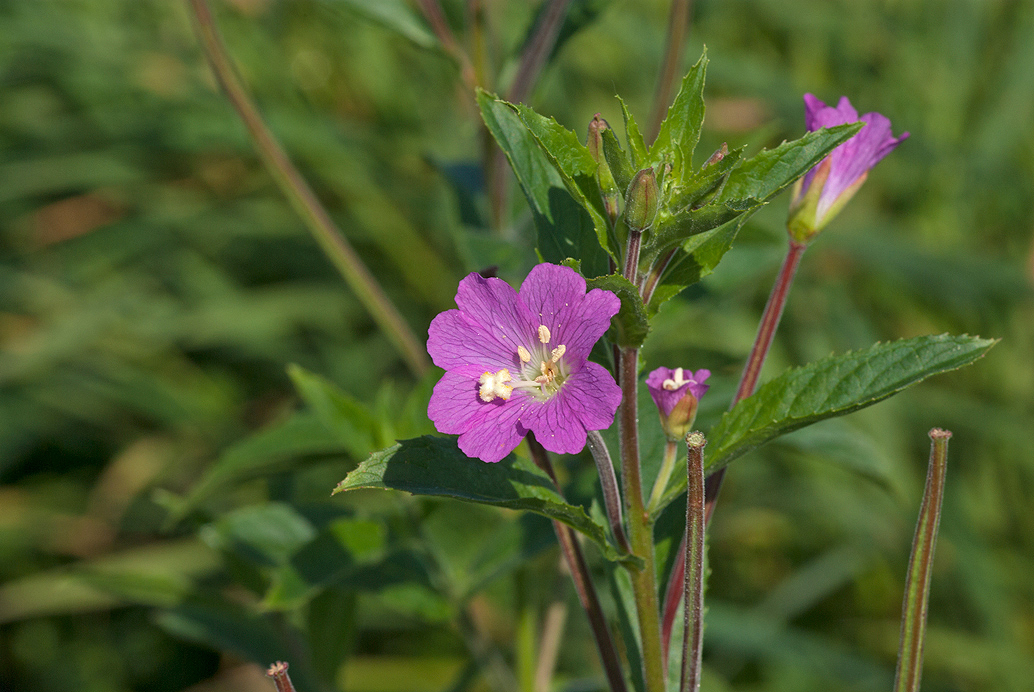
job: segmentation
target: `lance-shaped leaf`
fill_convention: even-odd
[[[568,257],[580,259],[587,276],[603,274],[609,270],[607,256],[600,244],[596,223],[582,203],[573,198],[562,175],[549,159],[528,127],[522,122],[513,106],[484,92],[479,92],[477,98],[484,122],[506,156],[530,206],[537,232],[539,251],[545,261],[559,263]]]
[[[446,497],[464,501],[534,512],[559,521],[584,534],[597,543],[608,560],[635,559],[618,551],[607,539],[607,529],[589,517],[583,507],[569,504],[560,496],[549,477],[528,460],[510,455],[499,463],[488,464],[469,458],[460,451],[455,440],[431,436],[401,441],[386,449],[374,453],[353,471],[335,488],[334,493],[363,488],[394,489],[418,495]]]
[[[621,307],[619,313],[613,318],[612,323],[616,332],[614,340],[617,345],[626,348],[637,348],[642,345],[649,331],[650,326],[642,299],[637,288],[623,276],[614,274],[587,280],[588,289],[600,288],[615,293],[621,301]]]
[[[754,199],[764,203],[809,171],[836,147],[849,139],[860,130],[864,123],[858,122],[809,132],[799,139],[783,143],[774,149],[762,151],[734,170],[717,201],[736,204],[748,199]]]
[[[628,145],[630,150],[633,170],[638,170],[647,166],[648,154],[644,139],[638,126],[633,116],[624,101],[619,97],[617,97],[621,106]]]
[[[997,341],[970,336],[936,335],[876,344],[865,349],[827,358],[788,371],[760,387],[755,394],[745,399],[724,415],[709,435],[714,450],[708,461],[708,470],[713,472],[768,441],[816,422],[843,415],[877,403],[930,376],[962,367],[982,357]],[[685,491],[685,483],[669,487],[663,498],[663,506]]]
[[[674,171],[677,180],[683,180],[691,169],[692,156],[699,139],[705,112],[703,91],[708,60],[705,52],[683,79],[680,90],[667,112],[666,118],[661,125],[656,139],[650,148],[649,155],[651,163],[667,158],[672,161],[681,161],[680,170]],[[679,155],[675,156],[677,150]]]
[[[744,210],[740,217],[730,212],[731,220],[713,230],[701,233],[691,225],[684,230],[689,234],[681,248],[665,250],[657,254],[674,253],[649,303],[650,314],[655,314],[661,304],[710,273],[732,245],[738,232],[750,215],[773,198],[779,192],[802,176],[837,146],[853,136],[861,127],[862,123],[853,123],[808,133],[800,139],[784,143],[774,149],[762,151],[733,170],[717,198],[711,204],[701,208],[696,214],[700,219],[707,218],[709,207],[720,210],[723,206],[731,211]],[[712,218],[721,218],[720,211]]]

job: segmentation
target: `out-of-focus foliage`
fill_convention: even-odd
[[[555,680],[560,689],[601,688],[598,660],[573,593],[556,572],[557,555],[547,522],[501,510],[381,493],[328,493],[369,452],[430,431],[423,407],[431,382],[413,379],[282,199],[198,54],[185,4],[106,0],[6,0],[0,14],[0,687],[23,690],[255,690],[267,684],[252,663],[288,658],[298,690],[532,689],[540,628],[567,609]],[[926,648],[925,690],[1027,690],[1034,675],[1034,461],[1029,453],[1034,416],[1034,71],[1034,5],[1028,2],[696,1],[684,68],[708,45],[707,111],[699,151],[747,145],[747,155],[803,134],[803,91],[885,113],[912,137],[881,166],[804,259],[763,381],[793,366],[881,341],[950,331],[1003,339],[986,359],[849,418],[818,425],[751,453],[732,466],[711,531],[705,687],[712,690],[888,690],[909,544],[922,486],[927,428],[954,430]],[[269,122],[354,245],[420,335],[466,272],[494,265],[512,281],[534,263],[535,224],[515,183],[496,219],[482,176],[484,134],[474,100],[412,2],[232,0],[212,3],[237,63]],[[644,347],[646,363],[714,370],[698,423],[707,430],[726,408],[784,246],[785,202],[779,199],[753,216],[715,274],[662,307]],[[636,113],[649,113],[664,42],[667,2],[572,1],[570,21],[527,102],[580,134],[597,110],[620,129],[619,92]],[[484,87],[504,95],[535,14],[534,3],[485,2]],[[565,470],[569,500],[593,496],[592,463],[574,459]],[[477,45],[465,2],[448,0],[445,15],[462,41]],[[675,505],[658,523],[658,536],[674,535]]]

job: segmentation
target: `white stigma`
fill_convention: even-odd
[[[513,387],[505,383],[512,381],[508,369],[504,368],[495,373],[486,371],[479,377],[479,395],[482,401],[487,402],[491,402],[497,397],[507,401],[512,393]]]
[[[519,358],[522,363],[529,363],[531,359],[531,355],[529,351],[523,346],[519,344],[517,351]]]
[[[691,379],[684,379],[684,372],[682,368],[677,368],[674,372],[674,378],[669,378],[663,381],[662,388],[668,391],[673,391],[678,389],[681,387],[694,381]]]
[[[538,335],[539,341],[543,344],[548,344],[551,339],[551,334],[549,329],[544,325],[540,325],[538,328]]]

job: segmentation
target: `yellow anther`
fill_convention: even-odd
[[[551,352],[551,361],[556,364],[566,351],[566,346],[562,344],[555,348]]]
[[[540,325],[538,328],[538,338],[542,344],[547,344],[550,342],[551,338],[550,330],[544,325]]]
[[[479,395],[482,401],[487,402],[491,402],[497,397],[508,400],[512,393],[513,387],[505,383],[511,381],[511,376],[508,369],[504,368],[493,374],[487,371],[482,374],[479,379]]]
[[[531,359],[531,356],[528,350],[523,346],[519,344],[517,351],[519,358],[522,363],[529,363]]]

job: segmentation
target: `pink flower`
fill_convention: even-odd
[[[827,224],[855,193],[867,177],[868,171],[910,135],[906,132],[896,139],[892,136],[890,120],[883,115],[873,112],[859,116],[846,97],[842,97],[835,108],[827,105],[811,94],[804,94],[806,109],[805,116],[807,131],[860,121],[866,123],[856,135],[839,146],[795,184],[790,210],[790,232],[797,241],[806,242]]]
[[[472,273],[460,281],[456,298],[458,309],[441,312],[430,324],[427,348],[434,363],[447,371],[435,387],[427,411],[438,432],[459,435],[459,447],[466,455],[497,463],[512,451],[530,430],[545,448],[556,453],[578,453],[586,444],[586,431],[609,428],[621,399],[621,391],[606,368],[587,360],[592,347],[606,331],[621,302],[612,292],[596,289],[586,293],[586,281],[575,271],[558,265],[540,264],[529,273],[518,292],[501,280]]]
[[[651,372],[646,381],[648,389],[659,411],[662,427],[670,440],[680,440],[689,432],[695,419],[698,401],[710,387],[703,382],[712,374],[706,368],[694,372],[680,368],[672,369],[661,367]]]

